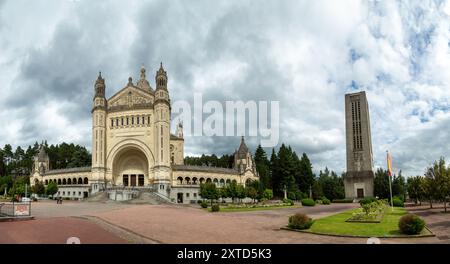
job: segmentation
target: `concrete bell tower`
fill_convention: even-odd
[[[155,182],[158,191],[166,196],[170,185],[170,165],[171,161],[170,152],[170,130],[171,110],[169,94],[167,87],[168,80],[166,71],[165,71],[161,62],[159,70],[156,73],[155,82],[156,80],[155,101],[154,107],[155,119],[154,133],[155,139],[155,160],[156,158],[155,167]]]
[[[107,101],[105,97],[105,81],[102,77],[100,72],[94,86],[95,94],[93,99],[92,120],[92,192],[94,193],[99,191],[105,187],[105,179],[106,167],[105,163],[106,159],[106,115]]]

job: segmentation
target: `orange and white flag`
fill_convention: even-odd
[[[391,178],[392,174],[392,164],[391,155],[390,157],[389,153],[387,153],[387,162],[388,176],[390,176]]]

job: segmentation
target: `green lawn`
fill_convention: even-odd
[[[296,204],[298,205],[288,206],[277,206],[257,207],[239,207],[241,208],[234,207],[220,206],[220,212],[232,212],[251,211],[271,210],[275,209],[292,208],[302,207],[301,206],[300,204]],[[211,208],[209,207],[208,207],[207,211],[211,212]]]
[[[354,209],[316,220],[309,230],[304,231],[322,234],[341,235],[363,236],[370,237],[379,237],[402,236],[398,228],[398,220],[408,212],[403,208],[395,207],[393,211],[389,208],[380,223],[366,223],[344,222],[352,216],[352,213],[359,209]],[[420,235],[429,235],[431,234],[425,227]]]

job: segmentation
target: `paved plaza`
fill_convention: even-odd
[[[356,207],[359,204],[344,204],[318,205],[314,207],[305,207],[243,212],[228,212],[210,213],[196,206],[131,204],[112,202],[87,202],[65,201],[61,206],[52,201],[40,201],[33,204],[32,210],[36,220],[15,222],[0,222],[0,243],[65,243],[68,237],[78,237],[82,243],[259,243],[366,243],[367,238],[355,238],[324,236],[281,230],[280,227],[285,226],[289,216],[297,212],[303,212],[315,219],[330,215]],[[405,239],[381,239],[381,243],[449,243],[450,227],[450,215],[439,214],[439,209],[431,211],[425,206],[409,209],[425,218],[432,231],[436,233],[436,237]]]

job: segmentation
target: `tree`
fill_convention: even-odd
[[[46,194],[50,196],[52,196],[57,193],[58,189],[58,187],[56,183],[52,181],[47,185],[46,192]]]
[[[258,195],[258,192],[254,187],[250,186],[248,187],[246,187],[245,193],[246,191],[246,196],[252,199],[254,203]]]
[[[218,189],[217,189],[215,184],[210,182],[206,182],[208,183],[204,183],[200,184],[200,191],[199,193],[202,198],[210,200],[211,206],[213,202],[213,200],[219,199],[219,194]]]
[[[39,181],[35,183],[32,188],[31,191],[36,194],[40,195],[45,194],[45,187],[43,183]]]
[[[382,199],[390,199],[390,195],[389,178],[387,171],[382,169],[383,168],[378,168],[375,173],[374,182],[374,195],[379,198]]]
[[[279,192],[278,187],[279,189],[280,183],[280,178],[279,171],[278,158],[275,152],[275,151],[274,147],[272,150],[271,157],[269,162],[270,176],[270,181],[275,195],[277,195]]]
[[[406,185],[405,178],[401,176],[401,171],[400,171],[398,176],[394,176],[392,180],[392,190],[393,196],[396,196],[401,197],[405,202],[406,194]]]
[[[255,156],[254,157],[256,170],[259,176],[261,184],[261,189],[269,188],[273,185],[272,184],[270,180],[270,168],[269,170],[270,165],[269,161],[267,157],[266,153],[261,146],[259,144],[255,152]]]
[[[298,169],[300,173],[300,174],[297,180],[298,185],[300,190],[304,193],[309,193],[309,188],[313,185],[314,179],[314,175],[312,171],[312,165],[306,153],[303,153],[301,158],[299,162]]]
[[[433,197],[439,200],[444,202],[444,211],[447,212],[447,206],[446,199],[449,194],[450,190],[450,174],[449,176],[450,168],[446,167],[445,161],[442,156],[439,161],[435,161],[433,167],[429,168],[427,174],[428,182],[430,186],[430,191],[434,191]],[[430,202],[431,205],[431,199]]]
[[[419,176],[414,176],[416,177],[412,177],[408,178],[407,183],[407,191],[410,198],[415,200],[416,205],[418,202],[421,206],[421,200],[425,197],[425,181],[423,177]]]

